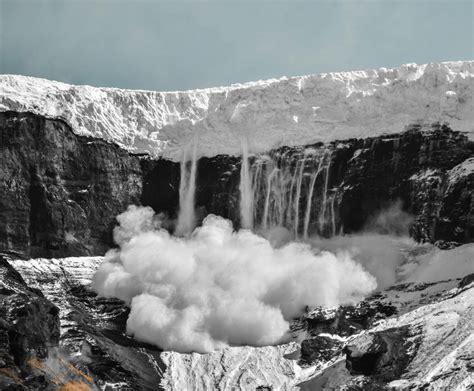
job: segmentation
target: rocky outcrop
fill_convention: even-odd
[[[402,201],[403,208],[414,216],[417,222],[424,221],[411,229],[411,235],[418,240],[434,241],[441,238],[439,232],[435,228],[439,220],[437,206],[442,207],[444,194],[443,179],[438,188],[427,191],[425,181],[412,181],[420,173],[433,169],[445,174],[454,167],[474,154],[474,144],[461,134],[453,131],[446,125],[434,124],[428,127],[412,126],[399,136],[365,140],[357,146],[350,160],[340,186],[342,190],[340,197],[340,218],[345,232],[354,232],[361,228],[375,212],[386,204],[398,199]],[[451,223],[465,226],[465,222],[454,219]],[[427,202],[433,207],[427,207]],[[464,212],[469,212],[469,206]]]
[[[306,339],[301,342],[300,355],[300,363],[303,365],[311,365],[316,363],[323,364],[334,358],[341,350],[344,342],[336,338],[331,338],[331,335],[319,335],[313,338]]]
[[[371,327],[377,321],[395,315],[398,311],[392,304],[378,300],[379,296],[376,294],[363,301],[353,306],[341,306],[336,309],[330,309],[318,308],[313,310],[303,317],[306,328],[311,331],[311,334],[316,335],[324,333],[336,334],[342,336],[350,336]]]
[[[0,255],[0,389],[4,390],[29,389],[41,389],[45,384],[45,379],[39,374],[34,372],[34,361],[48,358],[50,350],[58,345],[60,333],[59,328],[59,309],[43,296],[40,290],[28,287],[22,277],[9,263],[6,257]]]
[[[141,169],[139,160],[118,147],[99,139],[77,136],[62,120],[53,120],[27,113],[2,112],[0,119],[0,249],[18,251],[29,256],[52,256],[102,253],[113,244],[112,233],[116,215],[126,209],[127,205],[139,202],[142,190]]]
[[[442,389],[469,389],[474,383],[471,367],[472,351],[474,344],[470,325],[473,315],[472,304],[474,297],[472,279],[467,275],[461,282],[454,280],[441,281],[429,284],[408,284],[391,288],[375,297],[366,299],[366,304],[385,303],[397,308],[396,313],[374,323],[366,322],[367,328],[348,338],[340,338],[338,333],[334,334],[323,333],[301,342],[302,363],[308,365],[308,358],[312,358],[311,364],[318,368],[309,379],[298,384],[301,390],[332,390],[336,389],[359,390],[394,390],[417,389],[437,390]],[[326,343],[320,344],[321,339],[335,341],[331,346]],[[313,333],[320,332],[315,329]]]
[[[417,346],[417,340],[416,336],[411,335],[409,327],[404,327],[384,330],[376,333],[369,333],[363,334],[351,341],[349,345],[344,348],[346,356],[346,367],[352,375],[360,375],[371,376],[385,383],[399,378],[415,354]]]
[[[429,125],[411,125],[401,134],[364,139],[357,139],[292,148],[286,147],[270,151],[266,155],[250,157],[252,175],[260,175],[255,181],[259,190],[254,192],[254,213],[256,225],[263,224],[264,215],[272,223],[272,213],[275,220],[290,229],[302,233],[311,185],[311,179],[320,168],[321,155],[326,167],[313,183],[312,203],[308,233],[329,236],[340,232],[351,233],[366,229],[373,229],[385,233],[405,234],[410,223],[410,235],[419,241],[434,242],[438,240],[464,242],[472,242],[473,212],[472,194],[474,189],[470,175],[474,170],[466,163],[474,154],[474,144],[464,135],[451,129],[447,125],[435,124]],[[196,206],[200,218],[212,212],[230,219],[239,227],[240,172],[241,158],[220,155],[212,158],[201,158],[198,162]],[[175,214],[179,197],[179,168],[177,163],[162,161],[150,166],[144,185],[142,201],[156,210]],[[392,216],[392,221],[378,223],[373,221],[378,212],[398,202],[401,206],[402,211],[414,216],[414,221],[407,215]],[[454,175],[455,167],[464,164],[467,175]],[[295,203],[297,191],[295,178],[301,177],[299,202]],[[277,193],[278,188],[284,188],[288,197],[282,201]],[[299,220],[287,217],[298,208]],[[435,171],[437,180],[433,182],[429,177]],[[274,208],[283,202],[283,212]],[[276,169],[280,172],[280,177],[272,176]],[[272,181],[272,187],[268,198],[268,184]],[[264,209],[266,204],[270,204],[268,214]],[[313,157],[307,155],[312,150]]]
[[[161,350],[154,346],[139,342],[126,334],[126,323],[129,312],[128,306],[118,299],[98,297],[90,288],[92,276],[102,261],[100,257],[93,258],[79,257],[77,258],[57,259],[13,260],[12,264],[24,277],[26,282],[32,286],[40,287],[44,293],[59,309],[59,321],[61,333],[58,345],[63,357],[75,368],[88,376],[99,389],[122,389],[145,390],[159,389],[158,384],[165,366],[160,358]]]
[[[434,239],[461,242],[474,241],[474,158],[470,157],[447,172],[447,178],[445,179],[446,189],[439,204],[438,217],[438,223],[435,227],[434,232]]]

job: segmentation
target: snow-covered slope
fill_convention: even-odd
[[[418,122],[448,121],[453,129],[467,132],[474,138],[474,113],[473,106],[474,60],[423,65],[409,64],[398,68],[322,74],[254,82],[223,87],[183,92],[152,92],[78,86],[30,77],[11,75],[0,75],[0,110],[29,111],[49,117],[62,118],[79,134],[99,137],[112,141],[133,152],[150,154],[179,160],[182,154],[181,149],[196,139],[199,154],[209,156],[223,153],[240,154],[242,137],[247,137],[252,152],[266,151],[276,146],[301,144],[399,132],[409,123]]]

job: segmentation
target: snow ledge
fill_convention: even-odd
[[[253,82],[222,87],[180,92],[154,92],[78,86],[38,78],[15,75],[0,75],[0,111],[13,110],[23,112],[27,111],[53,118],[61,118],[70,124],[75,133],[102,138],[113,142],[133,153],[147,153],[155,157],[161,156],[174,160],[180,160],[183,147],[196,140],[200,157],[221,154],[240,155],[242,139],[248,139],[252,152],[262,152],[281,145],[297,145],[401,132],[408,123],[448,122],[456,130],[467,132],[470,138],[474,139],[474,112],[473,108],[474,60],[420,65],[406,64],[398,68],[321,74]]]

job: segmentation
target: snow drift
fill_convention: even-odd
[[[115,239],[120,249],[110,251],[94,277],[93,288],[100,295],[117,297],[130,303],[131,309],[126,330],[137,339],[157,345],[165,350],[207,352],[230,345],[247,345],[262,346],[282,342],[289,328],[289,320],[302,313],[306,305],[313,307],[355,303],[375,289],[377,281],[345,252],[334,253],[314,250],[308,244],[291,242],[279,248],[273,248],[269,241],[247,230],[234,232],[231,223],[223,218],[211,215],[187,238],[174,237],[160,227],[151,208],[133,207],[118,217],[120,224],[115,231]]]
[[[474,84],[474,60],[421,65],[411,64],[403,65],[398,68],[323,74],[267,80],[216,88],[181,92],[165,92],[137,91],[73,85],[30,77],[11,75],[0,75],[0,110],[30,111],[48,117],[64,119],[79,134],[98,137],[114,142],[132,152],[149,154],[180,161],[182,148],[196,137],[199,142],[198,156],[213,156],[219,154],[241,154],[241,135],[247,136],[252,153],[264,152],[281,145],[290,146],[400,132],[411,122],[448,121],[455,130],[468,132],[474,138],[473,124],[474,118],[472,91]]]

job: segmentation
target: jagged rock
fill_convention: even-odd
[[[60,310],[61,336],[59,340],[59,346],[65,357],[72,357],[69,362],[77,369],[88,375],[100,389],[119,389],[150,390],[155,389],[159,382],[165,367],[160,357],[161,350],[154,346],[139,342],[126,334],[126,323],[129,312],[128,306],[118,299],[99,297],[92,291],[90,285],[92,277],[102,259],[101,257],[85,258],[21,260],[11,261],[15,268],[21,272],[28,284],[32,286],[40,286],[44,293]]]
[[[459,288],[463,288],[468,286],[472,283],[474,282],[474,273],[473,273],[466,276],[459,282],[458,286]]]
[[[365,333],[357,337],[344,347],[344,352],[346,355],[346,367],[352,375],[363,375],[367,377],[371,377],[376,383],[386,384],[393,380],[399,379],[402,374],[416,354],[416,350],[421,340],[421,330],[415,328],[415,332],[408,326],[402,326],[397,328],[392,328],[374,332]]]
[[[113,245],[112,232],[116,215],[124,210],[130,204],[139,202],[142,189],[140,160],[117,146],[100,139],[78,136],[72,132],[69,126],[58,118],[54,120],[28,113],[0,112],[0,206],[0,251],[13,249],[29,256],[45,256],[78,255],[103,253]]]
[[[270,151],[263,160],[263,171],[267,160],[272,162],[268,169],[287,167],[291,174],[301,168],[302,189],[309,188],[311,175],[317,171],[319,160],[307,158],[307,150],[330,150],[330,164],[327,174],[327,187],[324,175],[320,175],[315,184],[308,232],[330,237],[335,232],[353,233],[365,228],[378,211],[398,201],[402,204],[404,211],[414,215],[415,219],[410,229],[411,236],[418,241],[453,240],[449,227],[456,227],[464,236],[454,237],[461,243],[472,241],[470,231],[474,223],[472,218],[465,218],[474,214],[474,203],[467,202],[472,192],[470,175],[454,176],[456,166],[474,155],[474,144],[464,135],[451,129],[445,124],[436,123],[429,125],[410,125],[404,133],[373,138],[339,141],[324,145],[320,143],[301,147],[283,147]],[[241,159],[237,157],[221,155],[211,158],[202,158],[198,161],[196,199],[196,209],[200,219],[211,212],[233,220],[235,226],[239,228],[240,175]],[[145,181],[142,202],[158,211],[165,211],[172,216],[176,216],[179,185],[179,164],[167,161],[149,162]],[[261,191],[255,194],[255,216],[257,225],[264,215],[263,209],[266,202],[267,176],[261,176]],[[449,226],[444,231],[436,228],[442,225],[440,214],[447,203],[457,206]],[[388,227],[391,233],[406,234],[407,216],[399,216],[399,226]],[[300,192],[299,216],[305,216],[308,194]],[[257,157],[250,157],[250,163],[255,170],[260,169]],[[324,208],[324,199],[335,197],[332,207]],[[456,186],[447,187],[447,183],[453,176],[461,179],[456,182]],[[303,218],[298,221],[298,231],[303,232]],[[379,231],[387,228],[374,225],[373,229]],[[321,216],[325,225],[319,226]],[[471,169],[470,165],[464,165],[465,169]],[[323,193],[326,186],[329,194]],[[334,216],[329,215],[333,207]],[[296,227],[287,226],[290,230]]]
[[[443,189],[436,174],[432,174],[433,182],[428,181],[425,172],[443,174],[473,154],[473,145],[464,135],[453,131],[446,125],[434,124],[430,126],[415,125],[408,127],[406,132],[395,136],[376,139],[367,139],[360,142],[346,170],[340,187],[344,189],[340,197],[340,207],[341,221],[345,232],[353,232],[361,229],[373,213],[388,203],[398,199],[402,201],[404,209],[415,216],[415,224],[411,229],[410,235],[419,241],[433,241],[444,238],[435,236],[433,227],[437,220],[436,208],[443,203]],[[469,206],[465,212],[469,213]]]
[[[427,169],[411,177],[413,192],[414,208],[417,213],[416,219],[411,228],[412,234],[417,240],[435,242],[440,248],[447,249],[452,248],[462,243],[473,241],[474,213],[474,169],[474,161],[472,157],[459,163],[448,171]],[[474,150],[473,144],[468,142],[467,146],[470,150]]]
[[[6,257],[0,255],[0,385],[0,389],[7,390],[23,389],[27,387],[34,389],[42,388],[46,383],[45,379],[35,371],[30,362],[37,359],[47,359],[50,349],[58,345],[59,339],[59,310],[36,289],[29,288],[21,276],[9,263]]]
[[[314,310],[309,314],[304,317],[304,321],[308,330],[314,335],[322,333],[327,333],[336,334],[342,336],[349,336],[371,327],[376,321],[393,315],[397,313],[397,309],[389,303],[379,301],[372,297],[361,302],[354,306],[342,306],[336,309],[331,310],[323,309],[318,309]]]
[[[377,334],[370,334],[366,333],[351,342],[351,345],[345,347],[346,359],[346,366],[351,374],[361,374],[366,376],[376,374],[379,361],[381,361],[382,356],[386,353],[388,349],[387,344],[381,336]]]
[[[469,158],[464,161],[453,168],[447,173],[446,190],[440,203],[438,222],[435,228],[434,235],[434,239],[440,239],[447,241],[461,243],[469,242],[474,240],[474,158]]]
[[[326,362],[330,360],[337,355],[337,353],[342,349],[343,342],[335,338],[332,338],[328,336],[321,336],[321,335],[310,339],[306,339],[302,341],[301,345],[300,360],[303,365],[308,365],[316,363]]]

